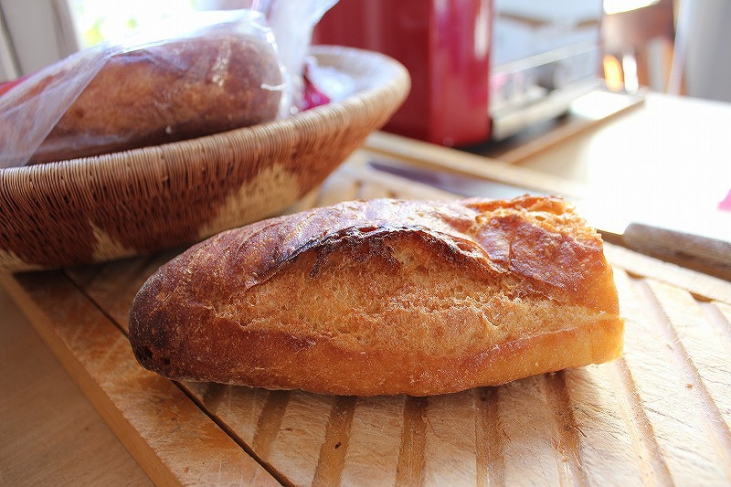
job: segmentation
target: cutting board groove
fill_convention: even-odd
[[[254,483],[277,483],[291,485],[729,485],[731,477],[731,284],[669,265],[608,245],[606,253],[614,266],[622,313],[627,318],[625,354],[615,362],[522,379],[499,387],[479,388],[454,394],[424,398],[323,396],[297,391],[271,391],[206,383],[171,383],[137,366],[126,338],[129,307],[137,291],[150,274],[182,249],[175,249],[159,255],[41,274],[6,276],[3,281],[38,330],[126,446],[154,480],[161,483],[236,485]],[[330,204],[344,199],[399,196],[438,199],[452,195],[365,171],[362,152],[332,175],[320,189],[309,194],[295,209]]]
[[[340,483],[348,449],[350,432],[355,410],[355,397],[337,397],[330,412],[325,437],[320,449],[316,470],[313,479],[313,484],[320,485],[335,485]]]

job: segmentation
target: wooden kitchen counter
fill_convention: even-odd
[[[9,486],[72,485],[139,486],[153,484],[148,477],[73,381],[4,289],[0,285],[0,387],[5,391],[0,402],[0,484]]]
[[[378,485],[411,484],[443,485],[530,482],[541,484],[729,484],[731,478],[731,283],[609,245],[607,256],[615,269],[623,313],[628,318],[625,356],[612,363],[526,379],[504,386],[430,398],[337,398],[293,392],[273,392],[220,386],[171,383],[137,367],[126,343],[126,312],[134,293],[147,276],[176,252],[63,270],[2,276],[0,292],[0,362],[4,396],[0,404],[0,485],[142,485],[167,482],[225,484],[328,484],[335,482]],[[493,147],[507,162],[487,160],[476,171],[492,179],[570,195],[609,178],[624,189],[667,169],[690,173],[731,154],[731,138],[715,124],[731,121],[728,106],[651,95],[645,103],[602,123],[583,128],[555,141],[549,132],[541,136],[544,146],[530,154],[529,145]],[[295,209],[347,199],[386,196],[449,198],[450,194],[368,170],[364,162],[375,156],[411,160],[423,153],[440,160],[453,157],[468,165],[479,164],[473,154],[438,148],[377,133],[358,152]],[[724,180],[712,187],[729,190],[731,180],[721,167]],[[615,161],[614,169],[600,166]]]

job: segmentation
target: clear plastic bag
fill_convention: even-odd
[[[339,0],[258,0],[255,7],[265,14],[277,40],[277,44],[290,88],[285,95],[284,115],[310,108],[314,105],[324,103],[330,98],[320,98],[314,99],[307,96],[307,91],[314,88],[310,83],[308,87],[307,71],[317,69],[308,56],[313,30],[321,18]]]
[[[187,139],[263,122],[294,113],[303,107],[303,67],[313,28],[320,16],[338,0],[270,0],[256,3],[252,9],[199,12],[193,15],[171,19],[151,32],[139,32],[117,44],[103,44],[77,53],[17,82],[4,93],[0,90],[0,168],[81,157]]]

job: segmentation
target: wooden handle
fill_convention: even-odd
[[[631,223],[626,229],[623,236],[623,242],[628,248],[701,270],[705,272],[731,280],[731,242],[711,238],[653,226],[640,223]]]

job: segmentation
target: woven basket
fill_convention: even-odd
[[[317,46],[312,49],[320,65],[336,67],[353,77],[356,83],[357,93],[343,101],[315,108],[286,119],[187,141],[69,161],[0,170],[0,269],[8,271],[34,270],[105,261],[143,254],[200,240],[228,228],[243,225],[281,212],[321,182],[364,141],[368,134],[384,125],[407,95],[410,84],[408,73],[402,65],[381,54],[343,47]]]

